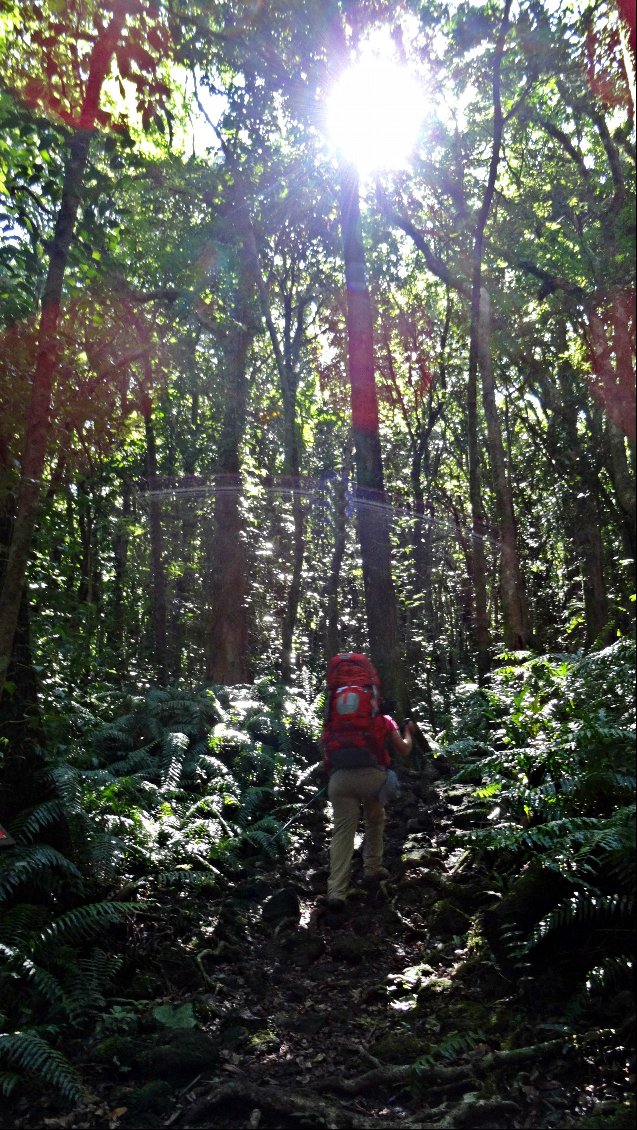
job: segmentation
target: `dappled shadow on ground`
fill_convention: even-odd
[[[58,1112],[41,1097],[38,1107],[14,1111],[12,1124],[23,1126],[237,1128],[335,1127],[506,1128],[630,1125],[622,1102],[630,1089],[624,1056],[600,1065],[594,1037],[601,1019],[593,1016],[576,1041],[566,1039],[544,983],[533,982],[533,991],[499,968],[481,933],[482,914],[493,902],[492,879],[458,843],[456,833],[486,819],[466,788],[437,778],[430,770],[406,775],[404,793],[387,818],[386,860],[392,879],[371,889],[363,886],[360,858],[356,855],[346,914],[330,915],[323,898],[327,875],[328,815],[321,801],[292,826],[286,851],[276,863],[256,862],[243,878],[212,895],[149,893],[149,909],[127,941],[128,964],[122,973],[122,995],[99,1022],[92,1042],[70,1050],[90,1081],[91,1095],[70,1114]]]

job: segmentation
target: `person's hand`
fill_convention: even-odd
[[[413,720],[409,719],[404,723],[403,730],[403,738],[406,738],[408,736],[412,736],[415,731],[416,726]]]

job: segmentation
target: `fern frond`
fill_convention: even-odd
[[[141,903],[110,902],[104,901],[88,904],[68,911],[57,918],[40,933],[41,942],[68,940],[77,941],[94,933],[105,927],[119,923],[127,913],[139,910]]]
[[[259,829],[250,829],[244,833],[244,839],[260,849],[264,854],[270,858],[275,858],[278,849],[271,835]]]
[[[266,786],[249,786],[241,796],[240,820],[243,824],[249,822],[262,806],[266,798],[271,798],[275,795],[273,788]]]
[[[86,861],[92,873],[104,879],[109,879],[119,873],[121,864],[127,853],[128,846],[123,838],[99,829],[92,829],[86,840]]]
[[[81,783],[79,774],[77,769],[66,761],[62,761],[47,768],[47,776],[54,788],[56,794],[61,800],[69,811],[77,812],[81,810]]]
[[[453,1030],[441,1038],[435,1049],[435,1054],[431,1053],[419,1056],[413,1065],[415,1071],[417,1075],[430,1070],[442,1060],[455,1059],[460,1055],[472,1050],[478,1044],[484,1042],[488,1038],[482,1030],[477,1030],[470,1032],[460,1032]]]
[[[554,931],[573,924],[592,924],[598,926],[605,925],[612,920],[623,919],[627,922],[632,922],[634,906],[634,897],[626,895],[603,895],[587,890],[575,892],[573,896],[560,904],[538,923],[524,943],[522,952],[528,952],[548,935]]]
[[[93,736],[93,741],[97,748],[109,747],[117,749],[133,749],[136,743],[134,734],[130,732],[126,724],[126,717],[114,723],[107,724],[99,729]]]
[[[266,816],[256,823],[244,830],[242,838],[261,850],[269,858],[275,858],[282,849],[284,832],[283,827],[277,820],[270,816]]]
[[[32,993],[45,1000],[53,1007],[61,1010],[68,1015],[68,1010],[65,989],[59,977],[28,959],[24,959],[21,964],[21,970],[25,976],[26,984]]]
[[[84,878],[76,865],[60,852],[46,844],[39,844],[32,846],[13,850],[10,862],[0,870],[0,901],[25,882],[49,885],[51,871],[57,871],[70,881],[74,880],[77,887],[81,886]]]
[[[153,742],[135,749],[125,757],[109,762],[107,772],[115,777],[119,777],[145,773],[152,775],[156,770],[156,763],[153,754],[157,743]]]
[[[163,737],[161,749],[164,761],[161,777],[161,787],[163,791],[177,788],[181,777],[183,761],[189,747],[189,738],[184,732],[170,732]]]
[[[57,797],[40,804],[35,808],[23,811],[12,821],[12,831],[16,840],[21,843],[31,843],[42,830],[67,814],[67,808],[63,801]]]
[[[199,758],[206,755],[208,751],[208,736],[206,732],[205,737],[195,737],[191,738],[188,753],[189,760],[196,764]]]
[[[26,940],[43,927],[50,917],[50,912],[46,907],[24,903],[20,903],[4,911],[0,916],[0,942],[20,949]]]
[[[0,1071],[0,1090],[5,1097],[8,1097],[19,1083],[22,1082],[23,1077],[21,1074],[4,1071]]]
[[[187,824],[198,817],[203,818],[209,817],[213,818],[219,814],[223,801],[221,796],[212,794],[200,797],[192,804],[184,810],[183,815],[184,824]]]
[[[5,1034],[0,1034],[0,1060],[20,1068],[32,1076],[36,1076],[47,1082],[69,1100],[77,1100],[81,1097],[82,1089],[79,1076],[67,1059],[36,1032],[25,1031]]]
[[[67,988],[65,999],[65,1007],[72,1024],[77,1025],[104,1009],[105,1003],[104,991],[122,965],[123,959],[121,955],[110,955],[99,949],[94,949],[88,957],[81,959],[70,984]]]
[[[199,756],[199,766],[209,774],[209,779],[212,780],[217,777],[226,778],[232,778],[231,769],[222,761],[218,758],[206,753]]]

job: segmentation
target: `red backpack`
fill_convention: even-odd
[[[322,737],[325,754],[325,762],[327,770],[373,766],[378,765],[380,760],[376,753],[377,742],[373,732],[373,724],[379,710],[380,682],[375,667],[365,655],[356,653],[343,653],[334,657],[329,663],[326,677],[328,693],[326,708],[326,722]]]

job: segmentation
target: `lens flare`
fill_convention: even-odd
[[[337,81],[327,100],[326,125],[328,133],[342,158],[354,164],[361,174],[401,168],[408,163],[416,144],[425,108],[425,92],[423,84],[392,53],[368,46],[359,56]]]

